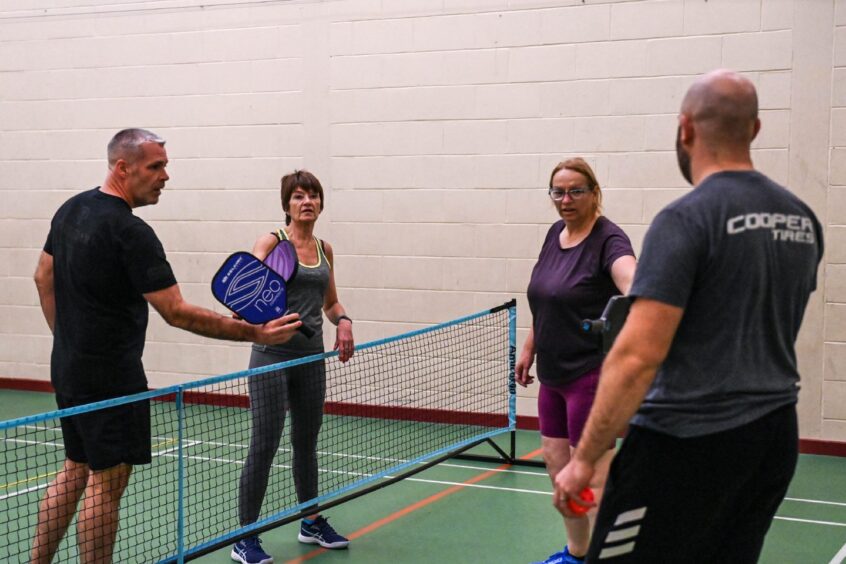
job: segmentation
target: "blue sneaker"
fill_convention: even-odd
[[[231,554],[231,559],[244,564],[272,564],[274,559],[261,548],[261,540],[256,536],[252,536],[244,539],[236,543],[233,547]]]
[[[319,516],[310,524],[305,520],[302,521],[298,539],[301,543],[314,544],[318,544],[324,548],[335,549],[346,548],[349,544],[349,540],[337,533],[323,516]]]
[[[583,564],[585,561],[584,557],[580,558],[574,557],[569,551],[568,547],[566,545],[563,551],[557,552],[548,557],[547,559],[541,562],[536,562],[532,564]]]

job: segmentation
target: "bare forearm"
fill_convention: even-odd
[[[34,280],[37,290],[42,311],[45,318],[51,331],[54,332],[56,310],[55,305],[55,292],[54,283],[53,260],[52,255],[42,251],[37,265]]]
[[[341,317],[347,315],[345,310],[340,302],[336,302],[330,307],[325,309],[324,312],[326,316],[333,324],[337,325]]]
[[[196,334],[212,338],[239,341],[255,341],[256,334],[254,326],[243,321],[224,316],[204,308],[183,302],[183,304],[166,319],[172,326],[189,331]]]
[[[54,332],[55,320],[55,296],[52,292],[46,293],[42,293],[39,288],[39,293],[40,303],[43,314],[51,332]]]

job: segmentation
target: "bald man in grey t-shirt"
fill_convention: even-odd
[[[613,464],[586,561],[591,562],[729,562],[736,564],[757,562],[767,530],[793,476],[798,455],[798,433],[795,408],[798,392],[795,343],[823,251],[822,228],[813,212],[799,198],[752,168],[750,145],[760,129],[754,85],[730,71],[715,71],[697,80],[685,96],[679,118],[677,149],[680,170],[695,189],[660,212],[649,228],[631,293],[636,298],[627,322],[604,363],[597,396],[580,443],[570,463],[556,478],[555,504],[563,509],[588,483],[605,445],[630,422],[629,432]]]

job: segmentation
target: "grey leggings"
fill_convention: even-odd
[[[316,446],[321,423],[326,384],[325,366],[322,360],[277,371],[268,372],[248,379],[252,422],[249,452],[240,478],[239,499],[239,518],[242,526],[257,521],[266,491],[271,467],[283,433],[286,411],[291,411],[291,442],[293,450],[293,477],[299,503],[317,497],[318,474]],[[298,358],[269,351],[252,350],[249,367],[253,368]]]

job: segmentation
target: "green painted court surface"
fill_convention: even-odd
[[[341,533],[354,537],[348,551],[321,551],[297,541],[297,524],[286,525],[262,535],[263,547],[278,562],[416,563],[421,562],[460,563],[523,563],[545,558],[549,553],[560,550],[565,541],[561,519],[551,506],[550,483],[542,468],[504,467],[500,464],[451,460],[390,486],[326,511],[326,515]],[[838,563],[846,559],[846,458],[802,455],[797,474],[769,532],[761,563]],[[56,409],[53,396],[44,393],[0,391],[3,420]],[[518,457],[536,451],[540,442],[536,432],[522,431],[518,433]],[[149,520],[155,522],[168,507],[174,512],[172,492],[162,491],[155,507],[148,508]],[[216,496],[215,480],[231,479],[232,473],[219,471],[226,463],[205,467],[219,469],[203,476],[210,485],[206,495]],[[228,550],[221,550],[196,560],[203,563],[230,562]],[[218,499],[221,509],[234,511],[238,501],[234,499]],[[175,532],[162,525],[158,533],[163,538],[175,538]],[[482,454],[493,454],[489,446],[476,448]],[[1,492],[10,491],[10,483],[3,483]],[[130,495],[123,502],[134,503]],[[205,514],[196,520],[207,521]]]

